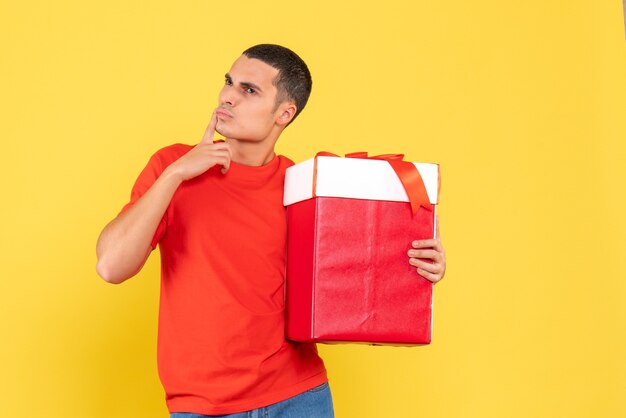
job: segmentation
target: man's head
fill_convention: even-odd
[[[219,108],[216,112],[218,120],[216,130],[227,138],[249,142],[275,142],[285,127],[292,122],[306,104],[311,90],[311,76],[305,63],[294,53],[288,49],[277,45],[269,45],[265,44],[252,47],[245,51],[233,64],[230,70],[225,76],[225,84],[219,95]]]
[[[260,44],[244,50],[243,54],[249,58],[257,59],[277,69],[279,72],[274,82],[278,92],[276,99],[276,106],[283,102],[291,100],[295,103],[297,109],[291,121],[293,121],[306,105],[312,88],[312,78],[306,63],[296,54],[287,48],[273,44]]]

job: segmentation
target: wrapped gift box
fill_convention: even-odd
[[[288,168],[286,173],[284,203],[287,207],[288,235],[286,298],[286,337],[293,341],[330,343],[355,342],[376,345],[412,345],[427,344],[431,341],[433,284],[419,275],[414,267],[410,265],[407,253],[413,240],[433,238],[439,186],[439,166],[434,164],[413,163],[360,158],[341,158],[334,156],[319,156]],[[408,171],[410,176],[418,173],[417,182],[422,191],[422,204],[416,204],[414,197],[405,188],[396,171]],[[397,164],[405,165],[398,170]]]

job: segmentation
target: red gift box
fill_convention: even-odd
[[[368,159],[360,154],[355,158],[341,158],[321,155],[289,168],[286,173],[284,202],[287,207],[288,235],[286,298],[286,337],[292,341],[329,343],[356,342],[377,345],[417,345],[431,343],[433,284],[419,275],[409,263],[407,253],[413,240],[434,238],[435,212],[439,189],[439,168],[437,164],[410,163],[393,160]]]

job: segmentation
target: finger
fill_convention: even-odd
[[[417,271],[419,275],[435,284],[437,282],[442,279],[441,278],[439,274],[437,274],[431,273],[422,269],[418,268]]]
[[[439,240],[437,239],[427,239],[423,240],[416,240],[412,242],[412,247],[415,248],[430,248],[434,247],[438,244]]]
[[[232,158],[232,150],[230,144],[224,140],[220,142],[219,143],[219,147],[218,149],[226,150],[228,152],[229,158]]]
[[[438,237],[437,239],[421,240],[415,241],[412,243],[412,247],[415,248],[431,248],[441,253],[445,252],[444,251],[441,241]]]
[[[215,132],[215,130],[217,122],[217,116],[215,110],[214,110],[211,117],[210,121],[206,129],[202,139],[201,142],[206,143],[213,144],[213,140]]]
[[[220,142],[219,144],[215,144],[216,146],[212,148],[211,152],[222,157],[225,157],[229,159],[229,160],[232,159],[232,152],[229,146],[227,145],[222,145]]]
[[[418,259],[412,258],[409,260],[409,264],[416,267],[427,271],[436,274],[438,274],[442,272],[442,267],[440,264],[427,261],[420,260]]]
[[[230,146],[223,140],[216,140],[215,142],[205,145],[210,145],[209,149],[213,150],[217,150],[221,151],[230,152]]]
[[[211,144],[211,150],[216,150],[228,152],[229,158],[232,158],[232,150],[230,144],[224,140],[217,140]]]
[[[222,165],[222,166],[226,165],[230,165],[230,159],[227,153],[221,153],[219,154],[214,154],[210,157],[214,160],[214,165]]]
[[[231,158],[231,154],[229,149],[216,147],[220,144],[216,144],[216,146],[205,144],[204,144],[206,148],[204,153],[208,156],[223,157]]]
[[[438,258],[439,254],[437,251],[430,249],[426,249],[422,250],[409,250],[408,252],[408,256],[414,258],[419,258],[430,259],[434,260]]]
[[[229,170],[230,166],[230,157],[229,157],[225,159],[222,165],[223,165],[223,168],[221,170],[222,174],[224,174]]]

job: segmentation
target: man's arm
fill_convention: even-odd
[[[96,247],[97,261],[96,272],[107,282],[118,284],[133,276],[139,272],[145,263],[152,249],[151,242],[158,225],[164,214],[174,193],[182,181],[173,171],[166,169],[149,189],[129,208],[106,225],[99,237]]]
[[[231,154],[230,146],[226,142],[212,143],[217,120],[215,111],[200,143],[165,169],[145,193],[130,207],[107,225],[100,234],[96,247],[97,259],[96,271],[107,282],[119,284],[138,273],[145,263],[152,249],[151,241],[174,193],[182,182],[199,175],[216,165],[223,165],[223,174],[229,169]]]

